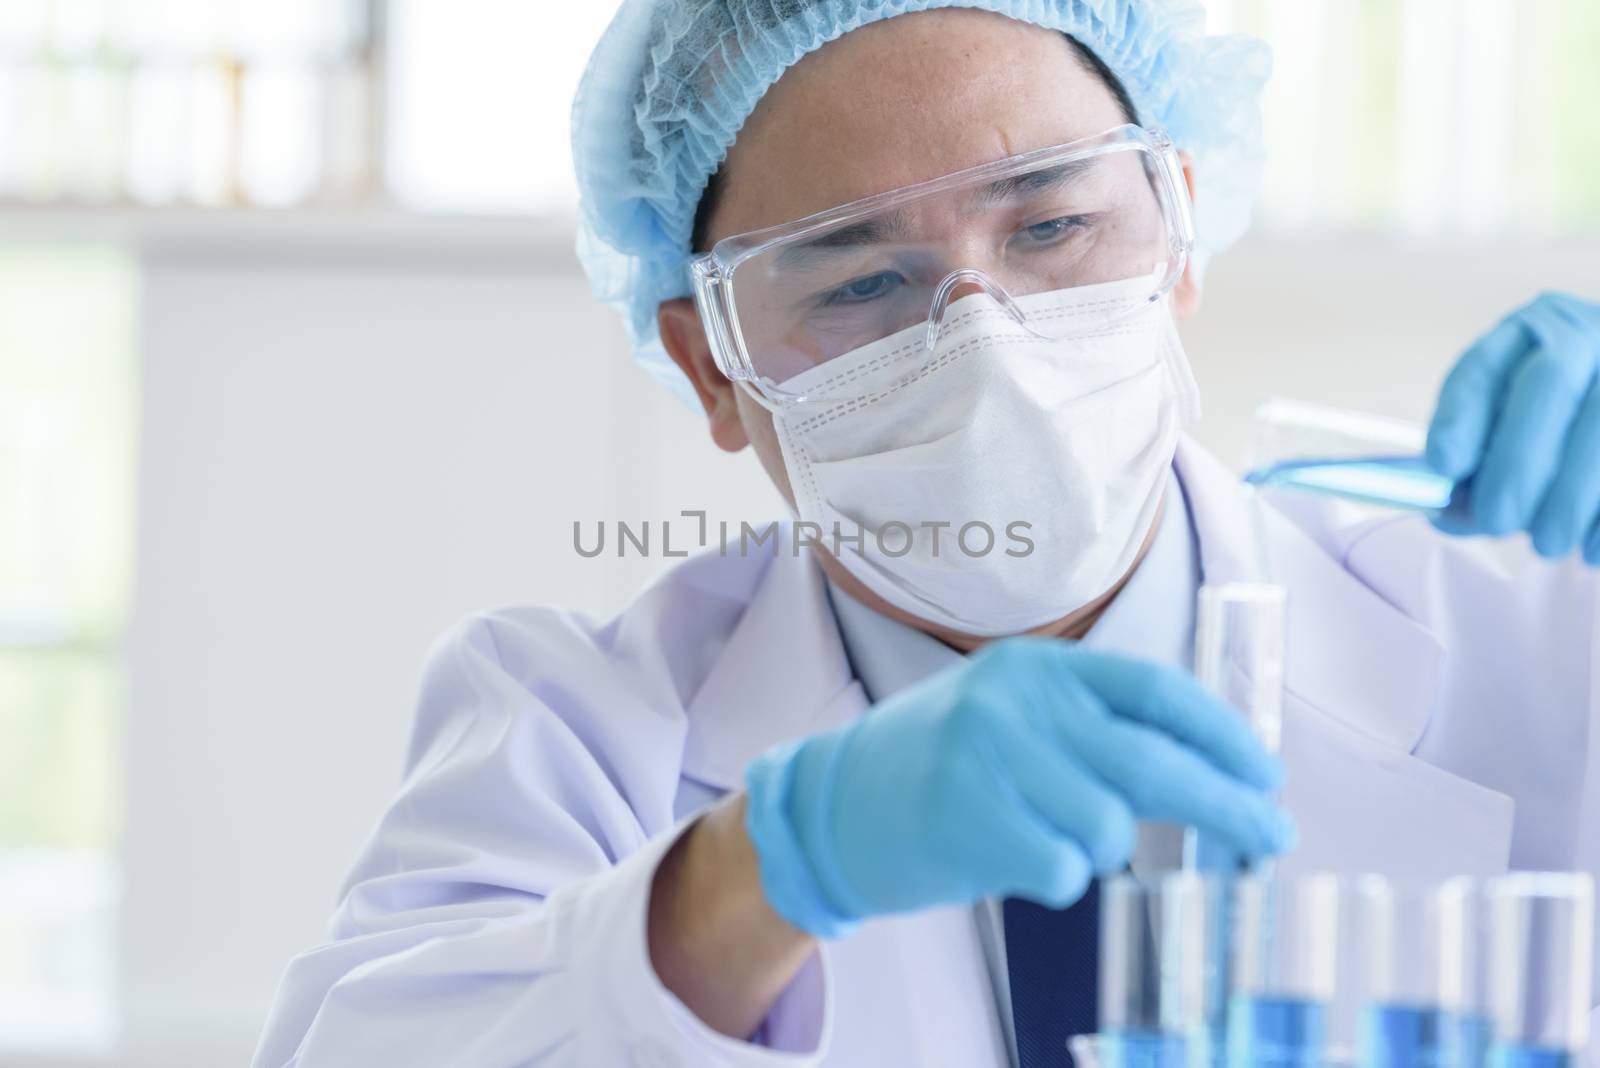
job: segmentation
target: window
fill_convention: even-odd
[[[1591,112],[1600,95],[1600,66],[1592,61],[1590,42],[1600,39],[1600,6],[1588,0],[1213,0],[1208,5],[1211,30],[1239,30],[1265,38],[1274,49],[1274,72],[1264,99],[1268,163],[1258,221],[1274,231],[1391,231],[1428,237],[1535,236],[1600,227],[1600,129]]]
[[[388,165],[391,190],[402,204],[458,210],[570,211],[577,201],[569,148],[571,101],[589,54],[616,6],[609,3],[560,4],[534,3],[507,4],[499,0],[393,0]]]
[[[111,953],[117,885],[113,857],[117,828],[120,667],[131,560],[134,457],[133,271],[120,253],[98,250],[55,251],[0,249],[0,508],[0,780],[0,946],[0,1033],[6,1046],[104,1045],[111,1037]]]
[[[7,0],[0,8],[0,185],[0,201],[151,205],[351,207],[384,204],[427,210],[534,213],[570,209],[575,198],[567,150],[570,104],[584,61],[611,14],[607,4],[509,4],[487,0],[78,0]]]
[[[277,205],[321,199],[352,199],[367,195],[372,178],[370,83],[376,60],[367,5],[310,0],[251,3],[244,0],[7,0],[0,17],[0,142],[15,148],[0,156],[0,194],[12,200]]]

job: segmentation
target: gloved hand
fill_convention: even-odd
[[[1546,293],[1506,318],[1466,352],[1445,380],[1428,435],[1427,458],[1431,466],[1458,483],[1451,505],[1434,522],[1449,533],[1502,535],[1526,530],[1540,555],[1558,559],[1580,546],[1589,565],[1600,564],[1600,395],[1595,382],[1600,362],[1600,305],[1565,294]]]
[[[1120,870],[1132,855],[1138,819],[1192,824],[1221,836],[1248,857],[1278,852],[1292,841],[1292,826],[1268,795],[1281,780],[1281,765],[1261,745],[1240,716],[1181,672],[1048,639],[1012,638],[994,644],[880,704],[850,725],[775,749],[749,766],[746,828],[759,856],[762,886],[775,910],[792,924],[819,937],[836,937],[864,917],[1002,895],[1025,897],[1060,908],[1081,897],[1092,874]]]

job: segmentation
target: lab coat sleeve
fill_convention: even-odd
[[[827,1042],[826,988],[817,956],[795,979],[754,1042],[740,1042],[711,1031],[662,985],[649,962],[645,929],[650,884],[658,863],[684,825],[671,816],[685,727],[680,708],[639,680],[648,677],[565,616],[550,614],[480,617],[448,636],[430,657],[404,786],[359,858],[334,922],[334,941],[298,956],[287,970],[254,1062],[259,1068],[345,1066],[356,1064],[481,1066],[716,1065],[744,1068],[817,1065]]]

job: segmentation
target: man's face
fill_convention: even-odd
[[[1061,33],[983,11],[941,10],[894,17],[853,31],[802,59],[776,82],[743,126],[723,165],[705,235],[706,244],[987,162],[1101,133],[1127,121],[1110,89],[1084,65]],[[665,347],[697,386],[718,445],[733,450],[752,444],[765,469],[792,506],[795,501],[768,411],[717,372],[690,300],[663,304],[661,322]],[[854,594],[858,586],[832,560],[823,560],[831,575]],[[1193,302],[1192,288],[1184,284],[1175,295],[1180,314]]]

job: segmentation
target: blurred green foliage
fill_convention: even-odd
[[[96,247],[31,248],[0,247],[0,846],[109,846],[115,840],[118,818],[122,642],[128,605],[134,529],[137,396],[137,273],[126,254]]]
[[[0,847],[107,847],[114,842],[118,826],[118,715],[121,681],[115,660],[103,651],[40,647],[28,649],[0,649],[0,784]]]
[[[1263,206],[1294,199],[1309,176],[1334,225],[1378,232],[1411,227],[1404,173],[1407,163],[1428,166],[1436,154],[1448,166],[1486,166],[1458,147],[1482,133],[1499,156],[1478,179],[1495,190],[1481,219],[1469,209],[1445,220],[1466,230],[1496,229],[1514,240],[1600,230],[1600,124],[1593,112],[1600,99],[1600,63],[1595,63],[1593,42],[1600,40],[1600,4],[1593,0],[1495,0],[1482,4],[1439,5],[1423,0],[1215,0],[1212,28],[1249,33],[1274,44],[1276,70],[1266,89],[1269,157],[1295,156],[1290,168],[1268,177]],[[1438,109],[1432,129],[1418,129],[1416,115],[1406,116],[1408,94],[1434,89],[1442,101],[1487,78],[1505,113],[1478,116],[1467,107]],[[1437,68],[1416,70],[1418,46],[1439,51]],[[1482,57],[1474,52],[1469,29],[1493,35],[1493,44]],[[1306,93],[1307,78],[1316,81],[1317,92]]]
[[[1559,33],[1553,37],[1549,69],[1555,72],[1554,98],[1557,157],[1555,168],[1556,196],[1563,216],[1600,224],[1600,116],[1595,113],[1600,104],[1600,62],[1596,62],[1596,42],[1600,42],[1600,4],[1592,0],[1562,0]]]

